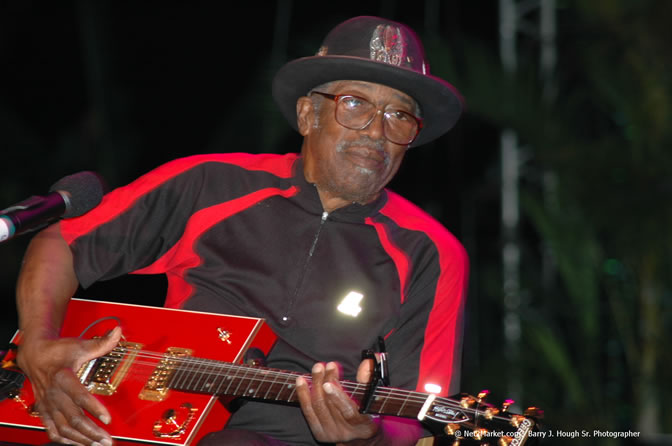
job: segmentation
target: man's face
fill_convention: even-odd
[[[383,133],[383,114],[379,112],[367,127],[361,130],[352,130],[341,125],[335,120],[334,111],[337,103],[330,99],[321,99],[319,110],[315,110],[311,99],[303,96],[297,104],[300,131],[304,138],[302,151],[305,161],[304,173],[308,181],[316,185],[324,202],[324,193],[329,198],[339,198],[345,202],[366,203],[376,198],[397,172],[408,146],[393,143],[387,140]],[[337,95],[350,94],[366,98],[382,110],[396,109],[406,111],[412,114],[416,113],[416,102],[409,96],[395,89],[378,84],[358,81],[339,81],[330,84],[327,93]]]

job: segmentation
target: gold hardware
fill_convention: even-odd
[[[78,371],[77,375],[81,383],[93,394],[108,396],[114,394],[127,372],[143,344],[120,341],[116,348],[103,357],[97,358],[83,364]]]
[[[194,418],[197,411],[189,402],[182,404],[177,411],[173,409],[169,409],[165,411],[161,419],[155,422],[153,428],[153,433],[156,438],[169,438],[176,439],[185,434],[188,427]],[[171,430],[166,431],[166,428]]]
[[[468,408],[474,405],[476,401],[476,399],[471,396],[466,396],[462,398],[461,399],[460,403],[462,407],[467,408]]]
[[[220,327],[221,328],[217,328],[218,334],[219,339],[224,342],[227,342],[228,344],[232,344],[229,338],[231,337],[231,333],[228,331]]]
[[[526,419],[524,416],[518,415],[514,415],[511,419],[510,424],[515,427],[518,428],[522,422]]]
[[[487,436],[488,430],[484,428],[478,428],[473,431],[474,436],[474,439],[479,441],[483,439]]]
[[[509,436],[502,436],[498,441],[498,446],[507,446],[511,444],[513,442],[513,438]]]
[[[448,424],[444,427],[444,431],[447,435],[451,435],[451,436],[455,434],[455,432],[461,429],[461,426],[458,424],[450,423],[452,424]]]
[[[169,391],[168,384],[170,378],[174,374],[178,359],[191,355],[192,350],[183,348],[170,347],[159,362],[149,379],[139,394],[139,398],[143,400],[154,401],[163,401],[167,396]]]
[[[485,411],[485,418],[489,420],[492,420],[495,416],[499,414],[499,409],[492,407],[488,407]]]
[[[479,402],[480,402],[488,396],[490,392],[489,390],[483,390],[479,393],[478,394],[478,398]]]

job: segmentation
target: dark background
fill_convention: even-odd
[[[672,3],[665,1],[555,1],[557,63],[548,77],[540,73],[539,10],[529,9],[517,43],[518,66],[514,74],[501,68],[498,1],[339,1],[160,2],[84,1],[0,1],[0,208],[45,191],[61,177],[82,170],[98,170],[112,187],[121,186],[167,160],[198,153],[221,152],[283,153],[300,149],[300,139],[283,120],[269,95],[272,75],[285,61],[315,53],[328,29],[355,15],[381,15],[414,26],[425,42],[433,73],[454,83],[466,98],[467,111],[452,132],[427,146],[411,150],[391,188],[429,211],[463,242],[472,260],[463,369],[463,390],[472,393],[488,387],[494,403],[512,396],[523,408],[532,404],[543,408],[550,431],[634,431],[640,434],[638,442],[592,438],[548,441],[543,444],[672,444],[672,415],[666,410],[672,362],[665,345],[672,326],[671,200],[672,80],[669,21]],[[520,222],[513,230],[502,227],[500,138],[505,128],[516,132],[520,148],[518,187]],[[28,235],[0,245],[0,288],[4,300],[0,334],[7,340],[16,328],[14,287]],[[96,285],[82,295],[160,305],[165,285],[162,277],[131,277]],[[512,242],[520,251],[520,265],[513,289],[502,265],[503,248]]]

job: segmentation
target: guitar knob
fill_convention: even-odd
[[[476,400],[474,397],[470,396],[466,396],[461,398],[460,402],[461,406],[465,408],[469,408],[475,404]]]
[[[473,435],[474,439],[479,441],[482,440],[487,437],[488,431],[487,429],[483,428],[479,428],[474,430]]]
[[[511,419],[510,424],[515,427],[518,428],[522,422],[526,419],[524,416],[518,415],[514,415]]]
[[[489,395],[490,391],[488,390],[483,390],[479,393],[478,394],[478,399],[479,403],[483,400]]]
[[[454,436],[456,431],[459,431],[462,427],[458,424],[448,424],[444,427],[444,431],[447,435]]]
[[[524,411],[524,415],[530,417],[538,419],[543,419],[544,415],[544,411],[542,409],[535,407],[529,407]]]
[[[515,401],[511,399],[506,399],[502,404],[502,412],[506,412],[509,408],[509,407],[515,403]]]
[[[485,418],[489,420],[492,420],[495,416],[499,414],[500,410],[494,407],[488,407],[485,411]]]

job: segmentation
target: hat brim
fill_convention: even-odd
[[[451,129],[457,121],[462,111],[462,99],[457,89],[447,82],[434,76],[422,74],[408,69],[357,57],[335,55],[306,57],[289,62],[278,71],[273,81],[273,96],[282,113],[293,128],[297,130],[296,103],[299,98],[306,95],[311,89],[324,83],[339,80],[356,80],[381,84],[401,91],[412,97],[420,105],[423,121],[423,128],[411,146],[418,146],[432,141]]]

